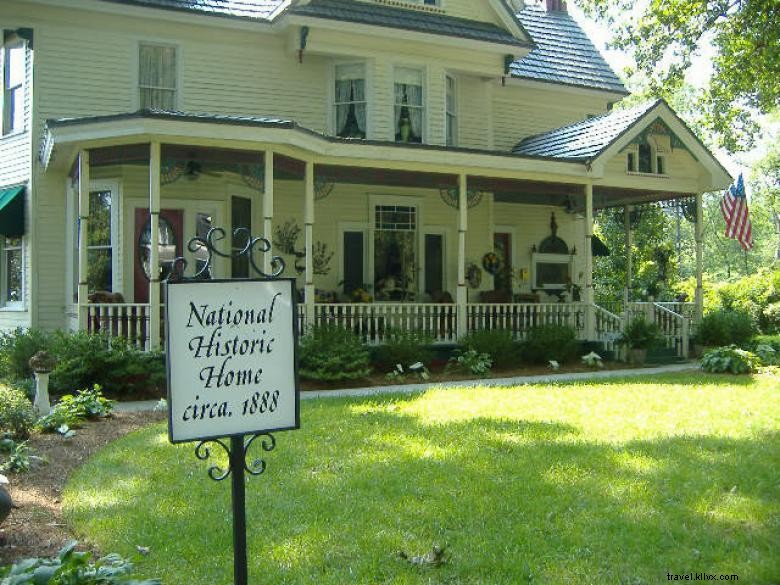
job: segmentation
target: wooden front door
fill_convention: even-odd
[[[134,251],[134,299],[136,303],[148,303],[149,283],[150,227],[150,216],[148,208],[135,208],[135,225],[133,245]],[[183,254],[183,210],[163,209],[160,213],[160,236],[158,241],[161,272],[160,278],[165,279],[173,268],[173,261]]]

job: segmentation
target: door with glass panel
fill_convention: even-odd
[[[134,297],[136,303],[144,303],[148,302],[151,248],[151,229],[150,214],[148,208],[135,208]],[[164,281],[174,268],[175,259],[182,256],[183,246],[183,210],[177,209],[162,209],[159,216],[159,235],[158,242],[159,264],[159,278]]]

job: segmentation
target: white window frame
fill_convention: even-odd
[[[372,104],[373,100],[371,66],[370,68],[368,60],[338,60],[333,62],[329,72],[329,88],[327,104],[328,110],[328,124],[329,134],[333,136],[337,136],[337,130],[336,125],[337,121],[336,110],[336,91],[335,89],[337,76],[336,71],[341,66],[359,65],[363,67],[364,74],[365,92],[366,118],[365,139],[369,139],[371,135]]]
[[[174,99],[174,110],[181,110],[181,85],[183,62],[182,48],[178,45],[156,39],[140,39],[137,43],[134,58],[135,82],[135,90],[134,92],[136,109],[141,109],[141,89],[158,89],[169,90],[172,88],[162,88],[142,87],[140,76],[140,54],[143,46],[174,48],[176,72],[175,76]]]
[[[24,132],[27,121],[24,112],[26,97],[27,59],[27,46],[25,40],[16,40],[2,45],[2,101],[0,109],[2,114],[2,128],[0,129],[3,137],[16,135]],[[12,87],[9,87],[9,62],[10,64],[9,54],[12,49],[20,49],[23,55],[22,64],[23,69],[20,83]],[[20,127],[15,127],[11,126],[13,119],[9,106],[9,94],[18,92],[20,98],[18,102],[14,101],[15,105],[22,108],[22,115]]]
[[[459,145],[459,107],[460,103],[459,96],[459,87],[458,78],[452,74],[446,72],[444,82],[444,92],[445,96],[444,103],[445,145],[455,147]],[[449,85],[450,79],[452,82],[452,92],[453,110],[449,109]],[[454,121],[454,135],[451,137],[449,133],[449,120],[451,116]]]
[[[428,126],[429,114],[428,93],[429,82],[427,69],[424,65],[418,64],[411,64],[397,63],[393,65],[391,75],[391,94],[392,100],[391,123],[391,132],[390,141],[400,144],[405,144],[396,140],[396,135],[397,131],[395,119],[395,108],[401,104],[396,104],[395,93],[395,88],[398,70],[401,69],[406,69],[419,71],[421,75],[422,93],[421,106],[410,106],[407,103],[407,107],[422,109],[422,115],[421,128],[422,134],[420,144],[427,144],[430,133]]]
[[[122,229],[123,221],[123,199],[120,181],[100,181],[90,183],[89,195],[95,192],[111,191],[111,243],[110,247],[112,255],[112,291],[124,294],[123,261]],[[75,192],[74,218],[78,226],[78,191],[76,188]],[[77,281],[78,275],[78,254],[73,260],[73,273]],[[78,227],[72,233],[76,239],[75,245],[78,251]],[[90,249],[105,248],[107,246],[87,246],[88,254]],[[90,205],[90,216],[94,211]]]
[[[2,309],[6,310],[25,311],[26,285],[26,259],[25,254],[26,246],[25,237],[21,236],[19,246],[7,246],[7,236],[0,236],[3,239],[0,242],[0,260],[2,263],[2,274],[0,279],[2,288],[2,292],[0,298],[2,302]],[[19,251],[21,258],[21,279],[20,301],[9,301],[7,297],[8,278],[7,265],[7,251]]]

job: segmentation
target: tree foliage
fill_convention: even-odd
[[[750,148],[758,129],[754,113],[771,113],[780,103],[780,7],[778,0],[648,0],[638,4],[633,0],[578,0],[585,13],[608,23],[615,35],[613,46],[630,51],[635,59],[637,70],[649,80],[649,89],[654,94],[663,95],[682,85],[697,53],[709,43],[713,50],[712,75],[709,86],[697,99],[706,126],[715,133],[721,146],[735,152]]]

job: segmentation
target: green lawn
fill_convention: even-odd
[[[409,397],[303,401],[301,431],[279,434],[277,450],[268,455],[266,475],[248,480],[250,582],[254,584],[565,584],[667,584],[667,573],[738,574],[741,584],[780,584],[780,378],[763,375],[750,379],[689,374],[599,383],[493,389],[443,389]],[[155,426],[114,443],[72,477],[64,498],[66,513],[78,532],[105,550],[133,555],[136,545],[151,546],[151,554],[139,562],[140,571],[172,585],[224,585],[231,583],[230,482],[216,483],[206,478],[207,465],[195,459],[192,446],[169,446],[163,426]],[[446,545],[451,557],[442,568],[421,570],[398,559],[398,550],[421,555],[435,543]]]

